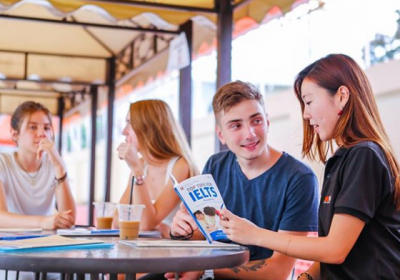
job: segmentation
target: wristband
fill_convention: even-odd
[[[298,279],[299,279],[303,276],[304,276],[308,279],[306,280],[313,280],[313,278],[309,273],[305,272],[304,272],[300,274],[299,274],[297,278]]]
[[[186,240],[190,239],[193,235],[193,231],[187,235],[180,235],[176,236],[172,235],[171,230],[169,233],[171,239],[174,240]]]
[[[194,232],[192,227],[189,223],[189,225],[191,229],[191,233],[190,233],[186,235],[180,235],[176,236],[172,235],[171,230],[169,233],[171,239],[174,240],[186,240],[190,239],[193,235]]]
[[[200,280],[213,280],[215,279],[214,275],[214,271],[212,270],[205,270],[204,274],[200,277]]]
[[[133,176],[133,180],[134,184],[140,186],[138,185],[143,185],[145,181],[146,178],[145,175],[141,175],[137,176]]]
[[[57,185],[58,186],[66,180],[67,176],[67,172],[65,172],[65,174],[60,178],[56,178],[56,177],[54,178],[55,182]]]

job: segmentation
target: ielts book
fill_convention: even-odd
[[[228,237],[223,231],[220,222],[221,216],[219,212],[224,206],[224,202],[217,186],[211,174],[203,174],[188,179],[178,184],[173,178],[175,190],[193,218],[196,222],[200,230],[210,244],[214,241],[229,241]]]

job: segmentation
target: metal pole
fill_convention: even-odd
[[[96,166],[95,162],[96,156],[96,147],[97,127],[96,122],[97,124],[97,116],[98,94],[98,86],[90,86],[90,93],[92,98],[91,101],[91,144],[90,167],[90,186],[89,191],[88,212],[89,210],[88,217],[88,224],[93,226],[94,222],[94,208],[93,203],[95,196],[95,174]]]
[[[58,149],[61,156],[62,153],[62,141],[63,125],[63,121],[64,103],[63,98],[62,96],[58,98],[58,110],[57,114],[59,118],[59,128]]]
[[[190,20],[182,25],[181,24],[180,30],[185,33],[188,42],[189,52],[189,65],[185,67],[180,70],[179,89],[179,119],[187,138],[189,145],[191,145],[191,139],[192,105],[192,77],[191,73],[192,59],[192,48],[193,28],[193,24],[191,20]]]
[[[218,13],[217,26],[217,89],[223,85],[231,81],[231,77],[232,43],[233,21],[233,8],[231,0],[215,0],[215,5],[217,9]],[[215,152],[223,151],[228,149],[227,146],[221,144],[218,138],[215,136]]]
[[[105,190],[105,201],[110,201],[111,172],[112,162],[112,149],[113,137],[112,132],[113,126],[114,110],[115,88],[115,83],[116,61],[115,57],[113,57],[108,59],[107,77],[108,93],[107,116],[107,127],[106,162],[106,167]]]

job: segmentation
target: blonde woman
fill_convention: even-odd
[[[168,174],[172,173],[179,182],[199,173],[193,159],[186,139],[180,126],[175,119],[169,106],[161,100],[143,100],[131,104],[126,119],[126,125],[122,132],[126,138],[126,142],[120,144],[117,150],[119,158],[125,161],[129,167],[134,178],[134,185],[132,199],[136,204],[144,204],[146,207],[143,212],[140,226],[142,230],[160,230],[163,237],[169,236],[169,227],[175,214],[179,209],[180,199],[174,190]],[[129,204],[130,198],[131,178],[119,203]]]

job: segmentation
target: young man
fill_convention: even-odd
[[[248,219],[260,227],[293,235],[307,235],[307,231],[317,231],[318,184],[314,173],[306,166],[286,153],[279,151],[268,145],[267,138],[269,123],[262,96],[254,86],[240,81],[236,81],[225,85],[218,90],[213,100],[213,108],[216,120],[216,132],[222,144],[226,144],[230,150],[212,156],[208,161],[204,169],[203,174],[212,174],[224,200],[227,209],[239,216]],[[283,254],[259,247],[249,245],[250,255],[250,262],[240,267],[214,270],[215,279],[287,279],[293,269],[296,260]],[[203,238],[194,221],[182,205],[181,210],[177,213],[171,226],[171,236],[191,236],[194,229],[193,238]],[[199,279],[205,272],[183,272],[181,279]],[[173,273],[166,273],[166,279],[175,279]]]

